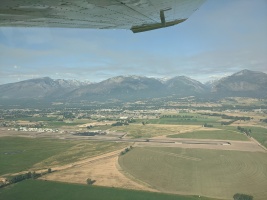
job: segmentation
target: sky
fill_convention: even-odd
[[[97,82],[119,75],[134,75],[161,78],[167,78],[184,75],[197,80],[203,82],[227,76],[244,69],[267,72],[267,0],[225,0],[221,1],[207,0],[198,10],[191,15],[187,21],[172,27],[134,34],[129,30],[104,30],[82,29],[52,28],[8,28],[0,27],[0,84],[10,83],[33,78],[48,77],[55,79],[72,79],[84,81]]]

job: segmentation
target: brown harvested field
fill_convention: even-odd
[[[128,178],[123,174],[121,169],[118,163],[118,155],[123,150],[119,150],[102,155],[98,156],[68,165],[63,166],[52,169],[54,170],[58,170],[50,174],[41,177],[41,179],[48,180],[58,181],[62,182],[77,183],[86,184],[87,177],[97,181],[93,184],[95,185],[113,187],[129,189],[141,190],[152,191],[157,191],[144,184],[136,182]]]

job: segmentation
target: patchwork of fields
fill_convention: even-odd
[[[0,176],[25,171],[51,168],[55,167],[56,171],[40,178],[48,181],[28,180],[0,189],[0,199],[27,199],[142,199],[180,199],[187,200],[231,199],[235,193],[242,193],[252,195],[255,200],[264,200],[267,195],[267,154],[264,148],[245,134],[237,130],[236,126],[221,125],[220,117],[208,116],[192,113],[177,115],[162,116],[156,119],[140,120],[125,126],[114,126],[100,122],[91,130],[100,130],[115,131],[121,133],[127,133],[122,138],[118,138],[108,141],[89,140],[85,137],[76,138],[71,134],[69,139],[60,139],[38,138],[17,137],[0,137]],[[251,136],[267,148],[267,128],[241,125],[251,131]],[[49,121],[46,123],[52,127],[69,126],[74,129],[88,126],[89,120],[80,120],[70,123]],[[86,178],[92,178],[96,180],[95,185],[114,187],[110,188],[53,182],[57,181],[86,184]],[[138,191],[118,189],[119,188],[156,191],[163,193],[171,193],[191,196],[180,196]],[[135,147],[128,152],[119,156],[120,152],[131,144]],[[212,127],[203,127],[204,123]],[[215,142],[220,140],[224,142]],[[27,133],[29,137],[31,133]]]

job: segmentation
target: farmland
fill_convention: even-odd
[[[20,200],[27,200],[31,199],[46,200],[54,199],[61,200],[69,200],[73,199],[86,200],[101,200],[105,199],[112,200],[125,200],[123,199],[132,200],[189,200],[199,200],[199,197],[193,196],[182,196],[178,195],[164,194],[148,192],[122,189],[114,188],[101,187],[73,184],[63,183],[44,181],[31,180],[27,180],[11,187],[8,187],[0,190],[0,199],[2,200],[6,199],[11,200],[18,200],[18,196]],[[201,200],[211,200],[213,199],[202,197],[201,196]]]
[[[196,131],[184,133],[172,135],[167,136],[173,138],[184,138],[201,139],[210,139],[229,140],[233,140],[246,141],[249,139],[245,135],[241,133],[236,131],[226,130],[208,130],[208,129],[204,131]]]
[[[264,146],[267,148],[267,130],[266,128],[256,127],[248,127],[252,130],[252,134],[251,134],[253,138],[254,138]]]
[[[131,124],[127,126],[115,127],[110,130],[115,130],[119,132],[126,132],[129,134],[126,136],[134,138],[147,138],[164,135],[173,134],[181,132],[195,130],[195,129],[199,129],[202,126],[193,125],[189,125],[185,126],[181,125],[176,125],[156,124],[149,124],[145,125],[137,124]]]
[[[70,163],[79,160],[108,152],[125,147],[127,145],[124,143],[99,142],[77,141],[72,141],[49,139],[34,138],[10,137],[1,137],[0,142],[0,158],[1,162],[0,169],[0,175],[8,173],[13,173],[25,170],[32,168],[36,169],[47,168],[56,165],[60,165]]]
[[[0,189],[0,199],[31,199],[77,199],[79,194],[79,199],[91,198],[96,199],[191,199],[231,199],[235,193],[242,193],[252,195],[255,200],[265,199],[267,183],[267,163],[266,150],[257,141],[267,147],[267,126],[263,119],[267,119],[266,113],[250,112],[240,110],[233,112],[227,110],[220,112],[221,108],[200,110],[196,109],[182,109],[174,108],[160,109],[151,107],[147,110],[143,105],[139,108],[129,104],[126,108],[117,107],[105,109],[89,110],[70,108],[46,110],[7,110],[2,112],[0,123],[0,168],[1,182],[5,178],[9,178],[19,172],[34,171],[41,173],[51,167],[52,172],[44,173],[36,180],[25,180]],[[86,185],[88,177],[96,182],[92,186]],[[175,196],[175,194],[184,195],[196,195],[194,196]],[[174,195],[167,195],[162,193],[171,193]],[[47,193],[43,198],[42,193]]]
[[[239,192],[253,195],[255,199],[265,199],[267,194],[266,190],[267,184],[267,161],[265,153],[259,153],[232,151],[211,150],[199,149],[165,148],[139,147],[120,157],[119,162],[123,169],[137,179],[142,181],[161,191],[183,194],[194,195],[198,195],[224,199],[231,199],[234,194]]]

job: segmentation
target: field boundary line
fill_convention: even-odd
[[[120,173],[127,178],[135,183],[143,186],[148,188],[150,190],[154,192],[162,192],[160,191],[148,183],[137,178],[135,176],[123,169],[123,164],[120,164],[119,161],[119,156],[115,165],[119,173]]]
[[[250,137],[251,140],[258,144],[258,146],[259,146],[266,151],[267,151],[267,148],[264,146],[254,138],[252,137]]]

